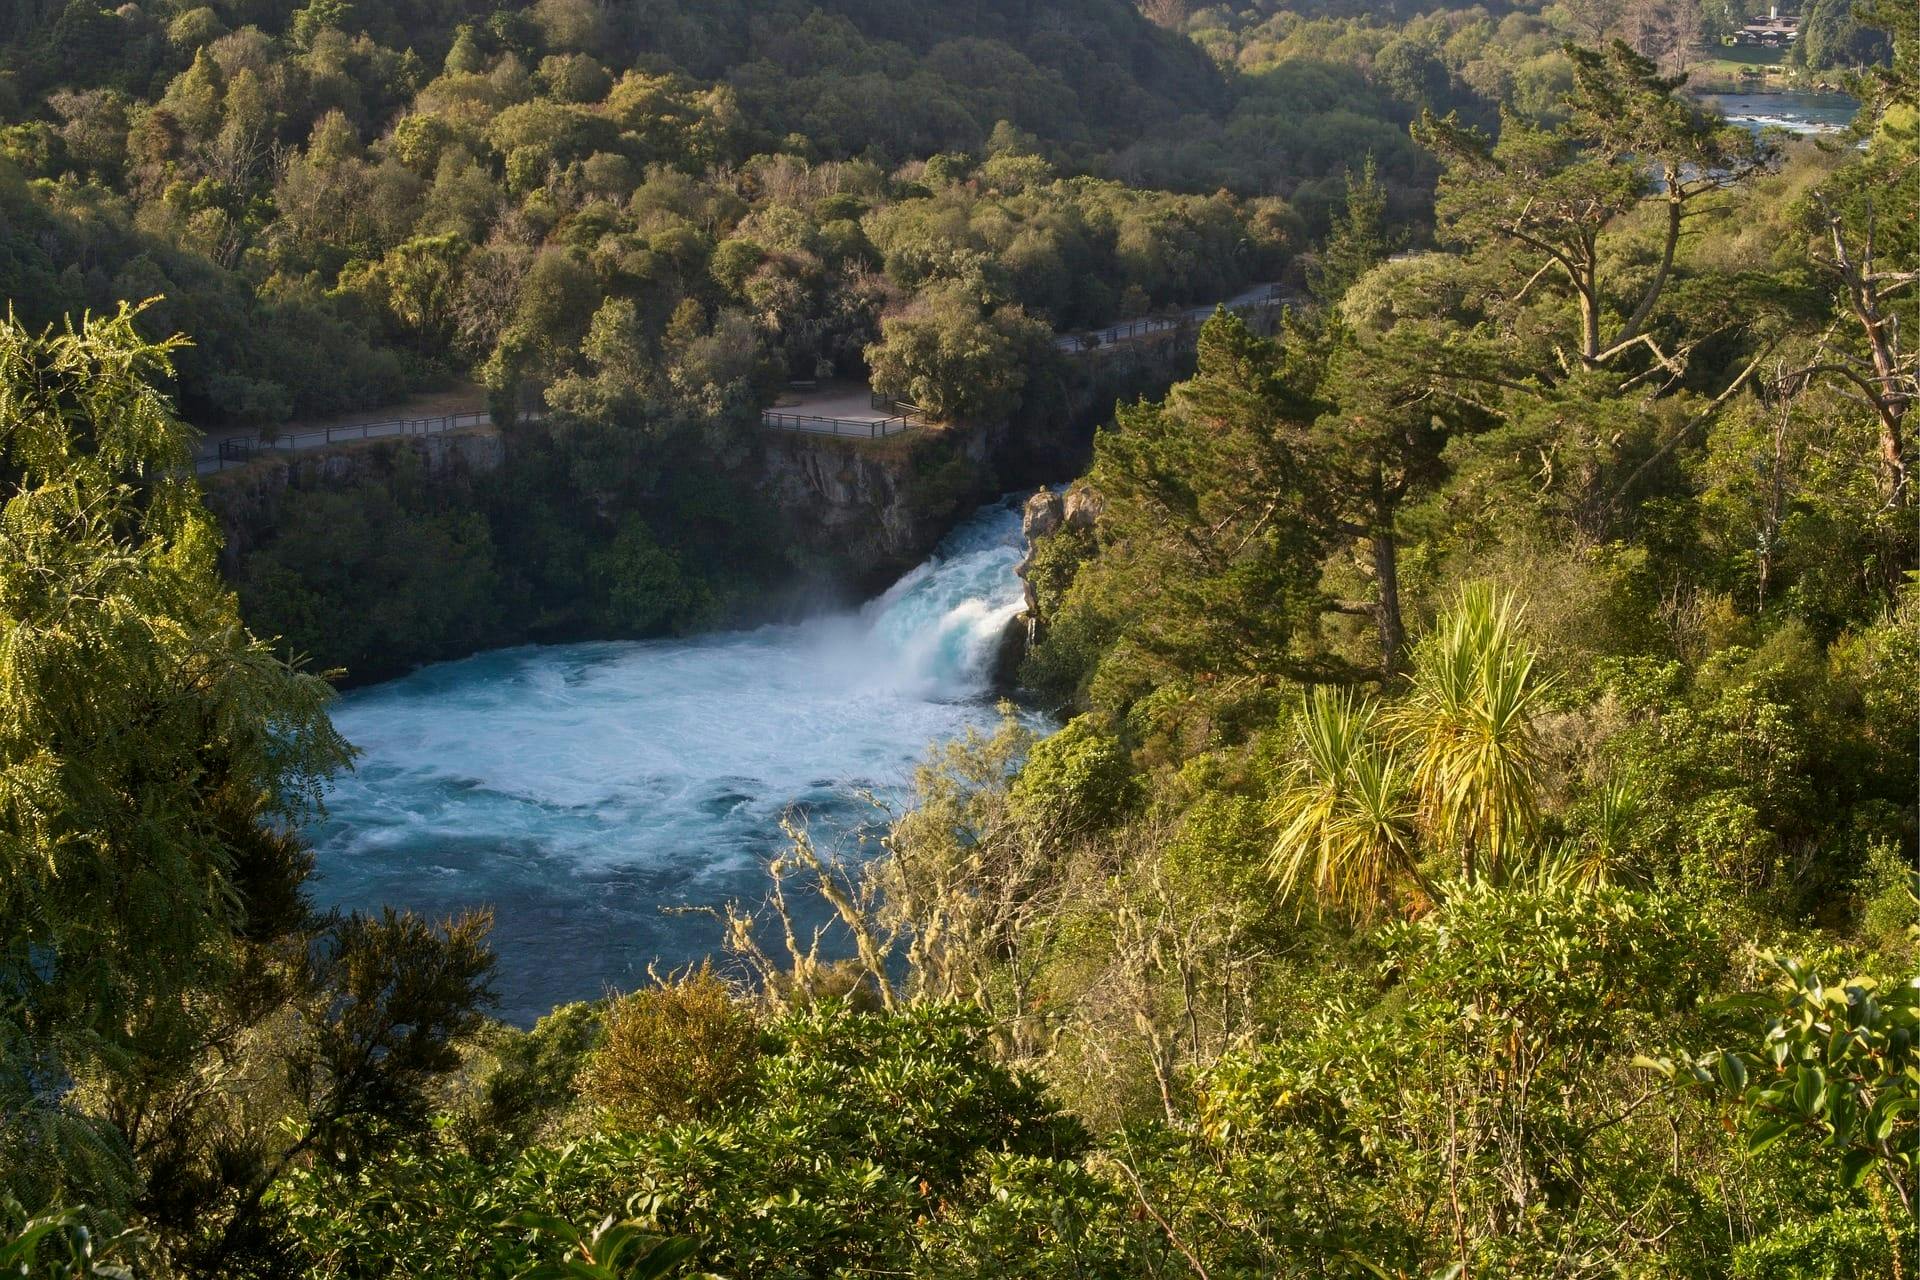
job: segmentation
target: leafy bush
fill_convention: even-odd
[[[1052,349],[1052,335],[1045,326],[1014,305],[986,308],[960,288],[954,285],[924,294],[902,315],[882,321],[882,342],[866,350],[875,389],[921,407],[936,421],[993,422],[1011,413],[1036,364]]]
[[[865,1014],[827,1001],[768,1025],[765,1051],[750,1061],[750,1077],[698,1120],[644,1129],[597,1130],[563,1146],[540,1144],[484,1162],[434,1140],[399,1142],[352,1174],[321,1166],[295,1174],[276,1194],[319,1277],[406,1274],[426,1280],[517,1274],[558,1260],[574,1239],[551,1224],[597,1221],[611,1214],[645,1231],[697,1239],[696,1265],[737,1278],[912,1270],[935,1221],[980,1212],[1004,1180],[989,1173],[995,1160],[1068,1161],[1086,1145],[1080,1126],[1048,1104],[1037,1083],[990,1061],[985,1023],[975,1012],[931,1005],[896,1014]],[[690,984],[710,1011],[721,996],[711,978]]]
[[[53,1211],[29,1218],[16,1201],[0,1195],[0,1274],[21,1277],[25,1280],[129,1280],[134,1273],[126,1265],[138,1251],[143,1239],[132,1230],[100,1235],[87,1223],[90,1215],[78,1210]]]
[[[1061,730],[1033,744],[1009,797],[1014,813],[1041,829],[1068,834],[1113,824],[1126,816],[1139,798],[1140,787],[1124,745],[1093,716],[1080,716],[1068,722]]]
[[[1865,1207],[1843,1209],[1804,1221],[1780,1224],[1757,1239],[1737,1247],[1732,1259],[1732,1274],[1739,1280],[1885,1280],[1911,1272],[1915,1251],[1910,1233],[1897,1232],[1897,1243],[1890,1245],[1887,1224]],[[1904,1254],[1904,1270],[1893,1259]]]
[[[605,1009],[603,1042],[588,1061],[585,1082],[587,1096],[634,1124],[677,1123],[701,1119],[721,1107],[737,1101],[753,1077],[761,1033],[752,1012],[706,965],[676,980],[619,997]]]

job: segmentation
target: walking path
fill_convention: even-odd
[[[318,449],[361,440],[435,434],[485,425],[491,422],[482,388],[470,383],[447,391],[415,397],[397,407],[286,424],[270,432],[240,428],[211,429],[202,436],[195,453],[195,473],[206,476],[267,453]],[[835,379],[815,387],[792,388],[761,415],[764,427],[801,433],[877,439],[897,434],[926,419],[916,406],[876,396],[866,383]],[[1242,312],[1283,302],[1278,284],[1255,286],[1221,303],[1191,308],[1173,315],[1122,321],[1096,330],[1057,334],[1056,347],[1069,355],[1079,355],[1175,331],[1197,328],[1220,306]]]
[[[926,419],[915,406],[874,396],[867,384],[837,380],[812,387],[791,389],[762,414],[763,425],[771,429],[858,438],[886,438]],[[1278,284],[1261,284],[1222,302],[1187,309],[1174,314],[1123,321],[1096,330],[1057,334],[1055,344],[1065,355],[1080,356],[1160,335],[1197,329],[1221,306],[1239,313],[1281,304],[1285,299]]]
[[[486,425],[492,420],[485,406],[485,392],[475,384],[467,383],[448,390],[415,396],[400,404],[358,413],[291,422],[270,430],[247,428],[217,428],[205,431],[196,447],[194,463],[197,475],[211,474],[267,453],[315,449],[360,440],[413,435],[428,435]]]
[[[1116,323],[1101,329],[1062,334],[1056,338],[1056,346],[1063,351],[1077,353],[1102,346],[1203,324],[1220,305],[1231,311],[1248,311],[1259,307],[1278,304],[1284,299],[1278,284],[1261,284],[1222,302],[1191,308],[1172,316],[1150,317]]]

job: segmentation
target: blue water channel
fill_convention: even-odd
[[[1017,508],[996,503],[957,528],[932,557],[862,609],[800,623],[676,640],[515,648],[444,664],[342,697],[334,716],[339,729],[363,752],[356,771],[331,787],[327,819],[314,830],[320,903],[367,910],[389,903],[436,916],[484,905],[495,910],[501,1015],[525,1024],[558,1003],[640,984],[650,962],[670,969],[717,951],[721,932],[711,917],[672,910],[763,899],[766,856],[781,845],[780,816],[797,807],[823,843],[851,843],[880,816],[866,796],[897,799],[930,745],[995,722],[989,686],[994,652],[1023,595],[1014,568],[1023,550]]]

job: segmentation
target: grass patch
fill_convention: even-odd
[[[1739,67],[1769,67],[1782,65],[1786,50],[1759,46],[1725,45],[1717,49],[1709,64],[1723,64]]]

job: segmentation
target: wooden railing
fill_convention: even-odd
[[[840,417],[788,412],[776,409],[765,410],[762,414],[763,426],[778,430],[873,439],[883,439],[907,430],[911,426],[926,421],[926,415],[919,406],[869,389],[869,405],[886,416],[878,419]]]

